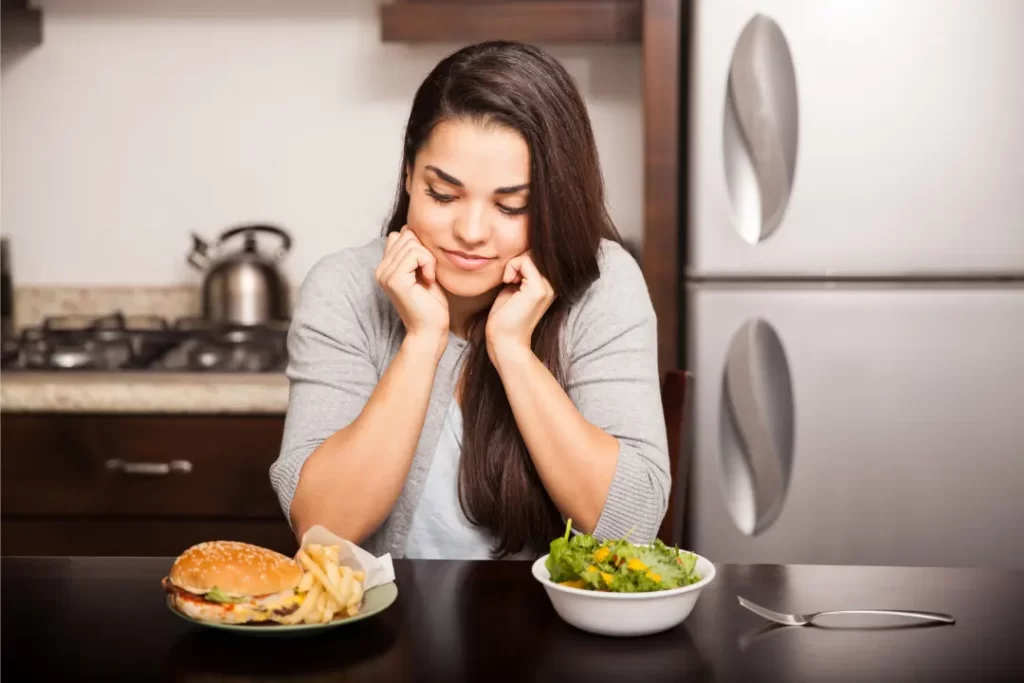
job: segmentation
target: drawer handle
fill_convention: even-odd
[[[192,462],[185,460],[174,460],[165,463],[151,462],[130,462],[119,459],[110,459],[105,462],[106,469],[119,471],[126,474],[149,476],[157,475],[162,476],[174,473],[188,474],[192,471]]]

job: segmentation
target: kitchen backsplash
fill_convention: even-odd
[[[56,286],[24,286],[15,288],[14,307],[14,324],[17,329],[39,324],[47,317],[72,315],[99,316],[120,312],[126,315],[151,315],[172,319],[200,315],[200,288],[190,285],[174,286],[120,286],[79,288]]]
[[[75,315],[99,317],[119,312],[125,315],[156,316],[172,321],[176,319],[201,315],[201,290],[199,286],[189,285],[142,285],[136,286],[67,287],[63,286],[16,286],[14,293],[14,325],[17,329],[40,324],[46,317]],[[299,287],[295,285],[290,288],[292,308],[294,308]]]

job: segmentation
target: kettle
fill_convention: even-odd
[[[202,315],[210,321],[249,326],[290,319],[291,302],[288,283],[278,264],[291,248],[292,242],[290,235],[280,228],[270,225],[254,224],[235,227],[224,231],[212,246],[193,232],[193,248],[186,261],[205,274],[202,289]],[[282,243],[275,253],[267,256],[259,250],[256,237],[260,232],[274,234]],[[242,249],[228,250],[225,244],[237,236],[243,237]]]

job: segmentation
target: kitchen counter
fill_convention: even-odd
[[[719,565],[716,580],[704,590],[687,622],[669,631],[646,637],[617,639],[588,634],[562,623],[525,562],[395,561],[398,601],[382,614],[307,638],[278,640],[238,636],[191,624],[169,612],[159,584],[173,558],[4,558],[2,564],[2,641],[0,667],[5,680],[34,680],[315,681],[488,680],[553,681],[788,681],[887,681],[1004,681],[1024,671],[1024,650],[1018,643],[1024,628],[1024,572],[971,569],[781,565]],[[869,629],[773,626],[737,605],[737,594],[778,610],[807,611],[847,607],[891,607],[949,612],[957,618],[957,624]]]
[[[245,373],[79,372],[46,372],[10,371],[0,375],[0,412],[103,413],[283,414],[287,411],[289,390],[288,381],[283,373]]]

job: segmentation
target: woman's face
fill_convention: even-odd
[[[407,225],[436,259],[438,283],[450,294],[467,298],[478,297],[500,286],[506,262],[528,250],[529,149],[525,140],[517,131],[497,126],[483,126],[465,119],[439,124],[415,159],[415,166],[406,174],[406,189],[410,196]]]

